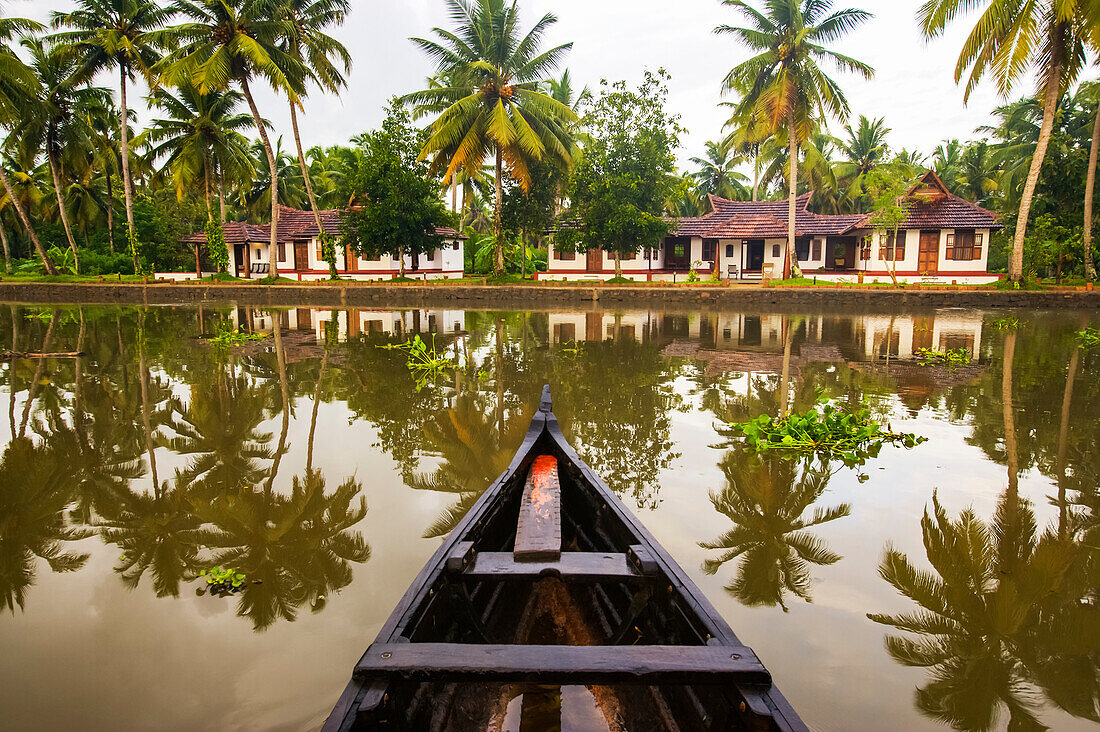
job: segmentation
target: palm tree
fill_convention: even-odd
[[[250,187],[245,193],[244,202],[252,218],[261,221],[270,207],[271,181],[273,177],[277,179],[278,204],[294,208],[303,208],[307,202],[305,185],[301,176],[301,169],[294,157],[282,150],[282,136],[275,141],[274,158],[276,162],[276,175],[272,177],[267,164],[267,159],[262,144],[253,141],[251,155],[254,177]]]
[[[751,201],[759,201],[760,170],[762,159],[762,147],[769,139],[770,131],[767,124],[754,109],[742,113],[737,111],[738,103],[723,101],[720,105],[734,108],[731,117],[723,124],[723,131],[730,130],[722,145],[737,151],[740,155],[752,158],[754,170]]]
[[[305,189],[318,231],[324,233],[317,202],[302,146],[297,117],[297,107],[302,106],[306,81],[314,81],[324,90],[337,94],[347,83],[332,59],[338,60],[345,74],[351,71],[351,55],[341,43],[324,32],[326,27],[342,24],[351,7],[350,0],[286,0],[284,11],[291,22],[292,31],[283,41],[282,48],[299,63],[308,78],[302,79],[296,94],[290,98],[290,115],[298,158]]]
[[[787,610],[783,600],[785,590],[809,603],[811,582],[809,564],[832,565],[842,558],[829,550],[823,539],[805,530],[850,515],[849,503],[827,508],[815,508],[810,516],[803,515],[825,492],[831,473],[826,466],[813,466],[808,459],[800,464],[784,458],[742,450],[730,450],[720,465],[727,481],[726,488],[710,496],[715,509],[733,522],[734,527],[712,542],[698,542],[703,549],[721,550],[721,554],[704,562],[703,571],[713,575],[727,562],[742,556],[736,576],[725,589],[747,606],[779,606]]]
[[[690,176],[697,181],[699,195],[712,194],[722,198],[733,200],[741,200],[749,196],[742,182],[748,179],[735,168],[741,161],[738,155],[731,155],[731,149],[718,142],[708,141],[705,145],[706,157],[693,157],[689,160],[699,168]]]
[[[989,198],[999,190],[999,172],[992,147],[984,139],[968,145],[961,156],[959,174],[957,180],[967,199],[979,205],[986,205]]]
[[[439,40],[411,39],[438,63],[438,72],[455,85],[427,89],[404,96],[402,102],[446,107],[430,128],[431,134],[422,151],[422,157],[432,157],[432,171],[445,170],[444,181],[450,185],[459,170],[475,173],[490,154],[495,155],[495,186],[494,231],[497,241],[495,274],[504,275],[502,216],[503,177],[505,173],[527,190],[530,184],[529,165],[548,157],[561,167],[570,168],[577,150],[567,125],[577,119],[572,109],[540,90],[546,74],[557,66],[572,44],[568,43],[540,53],[541,38],[558,19],[547,12],[522,39],[518,32],[518,2],[507,5],[505,0],[446,0],[453,20],[459,25],[454,32],[433,28]]]
[[[212,90],[202,95],[192,84],[183,84],[175,95],[165,90],[157,90],[150,97],[151,102],[165,111],[167,117],[154,119],[138,141],[150,146],[148,157],[152,160],[165,158],[162,170],[172,182],[178,197],[201,181],[208,219],[212,222],[211,189],[212,178],[220,167],[252,165],[247,150],[242,144],[244,137],[238,132],[253,123],[250,114],[236,112],[236,107],[244,98],[239,92]],[[195,244],[196,277],[201,277],[199,247]]]
[[[239,84],[249,107],[268,162],[270,195],[271,229],[268,258],[272,278],[277,275],[278,168],[267,128],[254,99],[251,82],[257,75],[265,78],[276,91],[284,92],[296,99],[295,80],[304,78],[300,62],[279,46],[279,42],[293,34],[292,22],[283,11],[281,4],[272,0],[240,0],[232,3],[221,0],[175,0],[169,8],[190,20],[166,30],[164,36],[180,43],[180,47],[164,59],[161,66],[163,80],[175,86],[191,83],[198,87],[200,95],[212,90],[225,90],[232,82]]]
[[[1034,67],[1038,72],[1043,111],[1041,128],[1021,197],[1007,279],[1019,283],[1023,277],[1024,240],[1034,193],[1050,139],[1059,100],[1066,89],[1076,81],[1085,64],[1088,41],[1088,29],[1079,0],[1052,0],[1040,3],[1007,3],[994,0],[983,4],[985,8],[962,48],[954,77],[958,83],[966,69],[971,69],[964,93],[965,101],[984,75],[991,73],[1001,94],[1006,96],[1024,74]],[[942,34],[961,9],[970,9],[980,4],[971,0],[928,0],[918,11],[918,20],[925,38],[933,38]]]
[[[872,120],[861,114],[856,128],[846,124],[847,139],[839,141],[839,150],[847,158],[836,165],[836,176],[842,179],[847,190],[847,197],[855,202],[857,209],[862,207],[862,200],[865,194],[864,187],[864,176],[888,163],[889,148],[886,139],[891,130],[886,127],[883,117]]]
[[[51,40],[78,61],[77,79],[90,81],[97,73],[118,66],[120,82],[120,121],[122,177],[128,229],[128,240],[136,272],[139,268],[135,243],[132,183],[130,175],[127,84],[138,73],[151,80],[150,69],[157,59],[152,36],[174,13],[174,9],[162,7],[152,0],[77,0],[77,9],[69,12],[53,12],[52,23],[55,28],[67,29],[54,35]]]
[[[23,43],[31,58],[31,67],[38,78],[37,93],[16,131],[20,143],[28,150],[44,149],[58,204],[58,210],[74,259],[75,268],[79,272],[79,256],[64,198],[61,176],[62,170],[81,164],[87,165],[87,157],[91,150],[93,134],[89,122],[88,110],[109,103],[109,92],[101,87],[86,86],[81,79],[79,63],[61,47],[48,48],[43,41],[26,39]]]
[[[850,109],[840,86],[818,66],[818,61],[828,61],[842,70],[851,71],[869,79],[874,73],[870,66],[851,57],[827,49],[823,44],[833,43],[872,17],[871,13],[856,9],[845,9],[830,13],[832,0],[771,0],[764,14],[741,0],[722,0],[747,19],[751,27],[718,26],[715,33],[732,35],[757,54],[732,69],[723,80],[723,91],[746,92],[738,111],[743,115],[758,114],[773,130],[785,125],[788,137],[790,173],[789,178],[788,241],[783,271],[783,277],[801,276],[795,253],[797,174],[799,144],[809,136],[815,120],[824,120],[829,114],[843,120]]]
[[[35,74],[8,45],[8,41],[20,34],[41,31],[44,27],[37,23],[26,19],[0,17],[0,128],[10,129],[25,113],[25,106],[28,101],[37,97],[39,80]],[[15,211],[41,259],[48,274],[57,275],[56,270],[30,221],[25,207],[16,194],[0,158],[0,179]]]

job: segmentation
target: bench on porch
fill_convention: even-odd
[[[269,263],[261,262],[251,264],[250,269],[250,274],[260,274],[265,275],[269,273]]]

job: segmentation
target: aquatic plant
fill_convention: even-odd
[[[1023,326],[1026,321],[1022,321],[1018,318],[1014,316],[1006,316],[992,320],[993,327],[998,330],[1003,331],[1016,330]]]
[[[1100,347],[1100,329],[1091,327],[1087,327],[1075,333],[1079,346],[1084,349],[1090,349]]]
[[[242,591],[247,581],[247,577],[239,571],[233,568],[224,568],[220,566],[216,566],[208,570],[202,570],[199,576],[205,579],[206,587],[197,589],[197,594],[201,595],[208,591],[213,596],[224,597]]]
[[[745,444],[759,452],[772,451],[784,451],[796,455],[816,455],[825,459],[839,459],[845,466],[857,468],[876,456],[884,444],[896,444],[910,449],[928,439],[911,433],[897,433],[873,420],[867,408],[850,411],[828,404],[813,407],[803,413],[796,413],[777,419],[765,414],[748,421],[730,425],[735,433],[744,437]],[[864,473],[858,477],[861,482],[868,478]]]
[[[262,340],[268,337],[266,334],[258,333],[245,333],[234,330],[228,323],[219,323],[216,327],[216,331],[215,335],[208,339],[208,342],[217,347],[227,348],[241,345],[249,341]]]
[[[921,365],[944,365],[953,368],[971,363],[971,357],[968,351],[962,347],[957,348],[940,350],[929,348],[921,348],[917,349],[916,354]]]
[[[435,346],[435,337],[433,333],[431,347],[417,334],[404,343],[380,345],[376,347],[387,350],[399,350],[405,352],[407,357],[407,367],[410,371],[416,383],[416,390],[419,391],[430,381],[434,383],[435,379],[445,371],[455,367],[454,359],[438,352]]]

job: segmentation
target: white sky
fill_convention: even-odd
[[[664,67],[671,73],[670,109],[679,113],[688,132],[679,155],[682,167],[690,156],[701,155],[705,140],[720,138],[721,125],[729,115],[718,106],[720,83],[727,70],[749,56],[746,49],[711,31],[718,23],[741,24],[737,13],[714,0],[521,0],[523,30],[544,13],[553,10],[560,20],[547,37],[547,44],[575,43],[566,63],[578,85],[598,86],[599,78],[640,80],[642,69]],[[916,0],[851,0],[851,4],[874,12],[875,18],[847,37],[836,49],[872,65],[878,73],[868,82],[839,72],[834,75],[848,95],[853,119],[883,116],[891,129],[890,142],[895,149],[906,147],[928,155],[942,139],[970,137],[976,127],[989,123],[991,110],[1001,101],[990,83],[984,83],[964,106],[961,88],[954,83],[954,63],[973,19],[963,17],[944,37],[928,44],[921,40],[915,20]],[[420,88],[434,68],[407,37],[428,35],[433,26],[448,27],[449,21],[443,0],[404,0],[400,2],[353,0],[354,9],[344,26],[333,33],[351,50],[355,65],[340,99],[314,94],[301,121],[304,147],[345,143],[353,135],[376,126],[382,118],[382,107],[391,96]],[[293,150],[286,103],[266,89],[256,95],[261,111],[276,126],[276,135],[285,134],[284,149]],[[45,20],[51,10],[72,6],[70,0],[10,0],[5,12]],[[831,122],[832,133],[842,136],[842,126]],[[150,115],[139,108],[139,122],[144,124]],[[100,82],[115,88],[113,76]],[[1020,94],[1032,91],[1030,84],[1019,89]]]

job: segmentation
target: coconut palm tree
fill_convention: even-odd
[[[31,59],[31,66],[38,80],[37,91],[16,130],[18,142],[27,150],[44,150],[58,204],[58,210],[74,259],[75,268],[79,272],[79,256],[65,202],[61,175],[76,165],[85,165],[92,148],[93,135],[87,111],[109,103],[109,92],[101,87],[88,86],[81,80],[79,63],[62,47],[49,47],[41,40],[25,39],[23,43]]]
[[[970,143],[964,151],[959,162],[960,169],[957,180],[964,196],[970,201],[979,205],[988,205],[988,199],[999,191],[999,167],[996,161],[993,148],[984,140]]]
[[[26,104],[39,96],[39,81],[35,73],[23,61],[7,43],[22,34],[41,31],[44,27],[35,22],[20,18],[0,17],[0,128],[12,129],[26,113]],[[20,200],[13,188],[3,164],[0,159],[0,179],[15,211],[41,259],[48,274],[57,275],[56,269],[46,252],[28,216],[26,208]]]
[[[1097,276],[1092,248],[1093,230],[1093,204],[1098,156],[1100,156],[1100,82],[1089,82],[1082,85],[1079,94],[1085,97],[1096,108],[1091,137],[1089,162],[1086,177],[1084,208],[1083,252],[1085,276],[1088,281],[1094,281]]]
[[[731,149],[718,142],[708,141],[705,145],[705,157],[693,157],[689,160],[699,168],[691,176],[698,184],[698,195],[712,194],[722,198],[733,200],[743,200],[749,196],[743,182],[748,179],[735,168],[742,162],[739,156],[731,153]]]
[[[438,40],[411,39],[438,64],[438,72],[454,86],[430,88],[404,96],[402,102],[446,107],[430,127],[431,133],[421,154],[432,159],[432,171],[445,170],[444,181],[450,185],[459,169],[474,174],[491,154],[495,159],[495,185],[494,232],[498,242],[494,273],[504,275],[502,216],[503,177],[505,173],[527,190],[530,184],[529,164],[546,158],[566,169],[571,166],[577,150],[568,125],[578,118],[569,107],[540,90],[546,75],[559,64],[572,43],[541,51],[541,39],[558,18],[547,12],[523,38],[518,31],[518,3],[504,0],[446,0],[457,27],[454,31],[433,28]]]
[[[52,25],[61,30],[50,38],[62,51],[75,59],[78,65],[77,76],[78,80],[90,80],[99,72],[118,67],[120,83],[120,121],[122,178],[130,248],[136,272],[139,268],[134,238],[133,187],[130,175],[127,82],[132,81],[137,73],[152,80],[151,68],[159,58],[153,42],[154,35],[176,12],[171,8],[166,8],[151,0],[77,0],[77,8],[69,12],[53,12]]]
[[[781,606],[785,612],[784,592],[789,592],[807,602],[811,601],[810,565],[831,565],[842,558],[830,550],[820,537],[807,532],[809,528],[850,515],[849,503],[827,508],[815,508],[811,515],[804,515],[824,493],[832,473],[825,465],[814,465],[808,460],[798,463],[785,458],[759,454],[742,448],[729,451],[720,465],[727,481],[725,489],[710,495],[714,508],[733,522],[734,527],[713,541],[698,543],[702,548],[721,551],[720,556],[704,561],[703,571],[713,575],[728,561],[741,557],[736,577],[726,586],[726,591],[748,606]]]
[[[996,0],[981,3],[970,0],[928,0],[916,14],[925,38],[933,38],[943,34],[947,26],[963,9],[969,10],[980,4],[984,9],[961,50],[955,73],[957,84],[968,69],[970,73],[965,85],[964,101],[986,75],[992,75],[1000,93],[1006,97],[1022,76],[1033,70],[1038,74],[1043,115],[1036,146],[1022,191],[1007,279],[1019,283],[1023,276],[1024,241],[1033,197],[1053,128],[1059,100],[1068,87],[1077,80],[1086,63],[1090,31],[1083,3],[1073,0],[1019,3]]]
[[[846,196],[854,202],[856,210],[863,210],[865,202],[864,180],[866,175],[888,163],[889,149],[886,138],[890,131],[883,118],[870,119],[860,114],[858,125],[854,128],[850,125],[845,126],[847,138],[838,141],[839,152],[845,157],[835,165],[836,176],[846,190]]]
[[[277,204],[300,209],[304,207],[308,201],[300,167],[297,160],[290,154],[282,150],[282,136],[275,141],[273,153],[276,164],[276,176],[271,175],[264,149],[261,143],[253,141],[251,149],[252,166],[255,172],[250,188],[245,193],[244,202],[253,220],[262,220],[270,206],[271,187],[270,182],[274,177],[277,181],[276,188],[278,195]]]
[[[323,90],[336,94],[347,84],[337,64],[343,67],[343,73],[350,73],[351,57],[345,46],[324,31],[330,26],[342,24],[351,7],[350,0],[286,0],[283,9],[291,23],[291,31],[282,42],[283,51],[297,60],[306,77],[300,80],[296,94],[290,99],[290,117],[304,186],[318,231],[324,232],[312,183],[301,141],[297,117],[297,108],[302,106],[306,82],[313,81]]]
[[[723,131],[729,130],[726,138],[722,141],[722,145],[737,151],[739,155],[752,158],[754,169],[751,201],[759,201],[759,195],[762,155],[762,148],[770,139],[770,131],[766,122],[754,109],[743,112],[737,112],[738,103],[723,100],[719,105],[732,108],[731,117],[723,124]]]
[[[819,62],[828,62],[841,70],[853,72],[870,79],[874,72],[870,66],[851,57],[828,49],[825,44],[833,43],[872,17],[871,13],[857,9],[844,9],[830,13],[832,0],[771,0],[763,13],[742,0],[723,0],[723,4],[733,7],[748,21],[750,27],[717,26],[715,33],[732,35],[757,54],[730,70],[723,82],[723,91],[745,92],[739,110],[742,114],[757,113],[773,130],[783,126],[787,130],[790,169],[789,182],[788,242],[782,276],[800,276],[795,251],[795,238],[798,152],[800,143],[808,137],[815,121],[821,122],[831,115],[843,120],[849,113],[849,105],[839,85],[820,68]]]
[[[169,8],[187,18],[188,22],[166,29],[162,35],[166,41],[178,43],[178,48],[163,59],[160,68],[162,80],[174,86],[191,83],[198,87],[200,94],[213,90],[224,90],[232,83],[238,84],[248,104],[268,163],[270,196],[271,228],[268,257],[272,278],[277,274],[278,167],[266,124],[254,99],[251,83],[257,76],[266,79],[275,90],[296,99],[296,81],[305,78],[300,62],[280,47],[279,42],[293,34],[292,22],[283,11],[282,5],[274,0],[240,0],[236,2],[221,0],[175,0]]]

